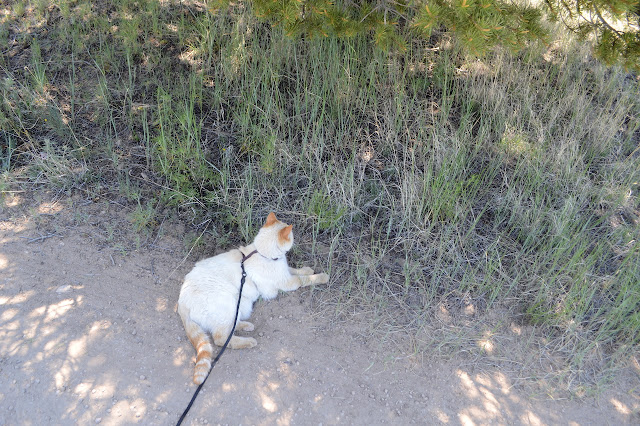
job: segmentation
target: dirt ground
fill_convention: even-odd
[[[89,424],[175,424],[196,388],[191,382],[194,354],[175,309],[181,280],[197,259],[191,256],[184,260],[184,242],[170,232],[137,250],[113,250],[119,245],[109,242],[114,217],[126,221],[118,206],[65,199],[26,200],[19,195],[6,197],[0,212],[0,425]],[[617,385],[599,396],[576,400],[535,399],[498,368],[479,371],[457,359],[446,361],[416,359],[398,345],[376,345],[361,336],[358,321],[340,322],[310,304],[310,288],[256,304],[252,318],[258,346],[252,350],[227,351],[214,369],[184,424],[275,425],[478,424],[640,424],[639,373],[632,371]]]

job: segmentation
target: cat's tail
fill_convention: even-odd
[[[194,383],[199,385],[199,384],[203,383],[211,368],[212,363],[213,345],[209,334],[196,323],[190,319],[188,309],[185,313],[183,310],[179,309],[187,335],[192,344],[196,350],[196,361],[193,378]]]

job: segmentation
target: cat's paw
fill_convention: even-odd
[[[329,279],[329,275],[328,275],[325,273],[319,273],[321,274],[316,274],[312,276],[313,278],[313,283],[316,284],[323,284],[328,283]]]
[[[248,337],[233,336],[228,346],[232,349],[247,349],[255,347],[257,345],[257,341],[254,338]]]
[[[255,328],[254,324],[251,323],[247,321],[239,321],[237,325],[236,326],[236,330],[240,331],[249,332],[254,330]]]
[[[304,267],[299,270],[299,271],[301,275],[310,275],[314,274],[314,270],[310,267]]]

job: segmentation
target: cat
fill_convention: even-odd
[[[278,220],[272,211],[251,245],[236,249],[199,261],[186,276],[179,295],[178,310],[189,339],[196,350],[196,361],[193,379],[194,383],[201,384],[211,368],[213,349],[211,335],[216,346],[222,346],[232,331],[242,274],[241,264],[243,256],[247,256],[244,265],[246,273],[246,280],[243,288],[236,326],[236,330],[245,331],[254,331],[254,324],[243,320],[248,319],[252,311],[253,304],[260,296],[264,299],[273,299],[278,294],[279,290],[292,291],[304,286],[328,283],[329,277],[326,273],[315,274],[312,268],[307,267],[296,269],[288,267],[286,255],[293,245],[292,225],[288,225]],[[232,349],[252,348],[258,344],[254,338],[233,335],[228,345]]]

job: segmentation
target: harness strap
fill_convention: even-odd
[[[194,402],[201,389],[209,376],[211,371],[226,349],[233,335],[238,317],[243,287],[246,279],[246,272],[244,266],[245,261],[258,252],[256,249],[247,255],[241,252],[243,256],[241,263],[241,269],[242,273],[237,304],[235,317],[232,329],[225,342],[214,360],[212,361],[210,369],[202,383],[196,389],[188,405],[177,422],[176,426],[180,426]]]

